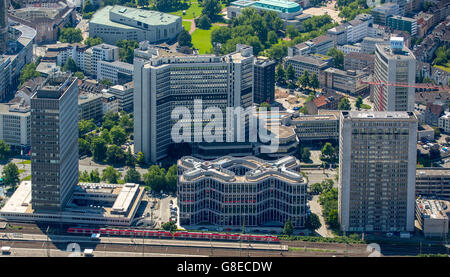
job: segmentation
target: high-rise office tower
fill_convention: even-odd
[[[390,45],[380,44],[376,44],[374,74],[374,82],[382,83],[382,85],[374,85],[373,92],[374,110],[379,111],[413,111],[415,98],[415,88],[411,87],[415,84],[416,59],[411,50],[403,45],[403,38],[391,37]],[[400,86],[394,86],[397,84],[405,84],[410,85],[410,87]]]
[[[251,106],[253,102],[253,48],[245,45],[237,45],[237,51],[224,56],[206,55],[186,55],[170,52],[160,49],[149,47],[147,42],[141,42],[140,47],[135,50],[134,69],[134,129],[135,153],[142,152],[147,161],[155,162],[167,156],[168,147],[173,141],[171,135],[171,130],[176,121],[171,119],[171,112],[178,107],[185,107],[194,115],[194,100],[202,100],[202,110],[211,107],[216,107],[225,112],[227,107],[241,107],[245,109]],[[194,125],[204,126],[205,121],[195,122],[192,126],[192,136],[197,132]],[[194,121],[199,119],[194,117]]]
[[[77,79],[68,74],[56,74],[50,76],[31,98],[31,159],[32,181],[32,207],[36,210],[42,210],[61,211],[69,199],[74,187],[78,182],[78,90]]]
[[[266,58],[259,57],[255,59],[254,66],[254,103],[260,103],[268,101],[269,103],[275,101],[275,68],[276,64],[275,61],[270,60]]]
[[[366,111],[362,112],[350,111],[341,113],[340,124],[339,167],[338,202],[340,229],[347,232],[391,232],[414,231],[415,181],[416,164],[417,118],[412,112],[378,112]]]
[[[8,34],[8,18],[7,14],[8,4],[9,0],[0,0],[0,54],[4,54],[5,53],[7,48]]]

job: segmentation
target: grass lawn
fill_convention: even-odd
[[[203,8],[201,7],[200,6],[198,2],[189,2],[191,3],[190,7],[186,10],[186,13],[187,14],[183,15],[183,10],[181,10],[174,12],[170,12],[170,14],[171,14],[183,17],[181,18],[184,19],[193,19],[200,16]]]
[[[191,28],[192,23],[189,21],[182,21],[182,24],[185,30],[189,32]]]
[[[31,160],[26,160],[24,161],[17,163],[19,164],[31,164]]]
[[[31,175],[30,175],[26,177],[22,179],[20,180],[22,181],[27,181],[31,180]]]
[[[191,36],[192,38],[192,43],[194,47],[194,48],[199,49],[199,53],[201,54],[205,54],[206,52],[211,50],[212,46],[211,41],[211,34],[214,29],[219,28],[219,26],[213,25],[209,30],[205,30],[197,28],[193,33]]]
[[[361,104],[361,109],[371,109],[371,106],[367,104],[363,104],[365,103]]]
[[[434,66],[440,69],[450,73],[450,62],[447,62],[446,66],[438,65],[436,65]]]

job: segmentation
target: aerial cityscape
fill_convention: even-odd
[[[450,0],[7,0],[0,0],[0,257],[164,257],[169,258],[228,257],[450,257]],[[220,267],[182,262],[174,269],[180,272],[271,271],[271,264],[258,263],[239,265],[223,263]]]

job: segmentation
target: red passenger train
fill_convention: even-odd
[[[151,238],[180,239],[214,240],[225,241],[233,241],[256,242],[279,242],[278,236],[262,235],[234,234],[214,233],[189,232],[187,231],[178,231],[172,234],[171,232],[159,230],[145,230],[123,229],[114,229],[102,228],[98,229],[84,228],[68,228],[67,232],[71,234],[89,235],[94,234],[109,235],[114,236],[147,237]]]

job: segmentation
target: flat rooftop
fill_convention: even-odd
[[[147,24],[151,26],[158,26],[164,23],[169,24],[177,21],[180,17],[178,16],[160,12],[140,9],[116,5],[112,6],[106,6],[96,12],[92,17],[89,22],[98,24],[107,25],[111,27],[125,28],[128,29],[135,29],[139,27],[137,27],[115,22],[110,19],[110,13],[115,13],[128,18]]]
[[[446,209],[441,205],[441,201],[437,200],[425,199],[416,199],[416,204],[423,216],[428,218],[437,219],[448,219],[448,218],[445,211],[450,207],[446,207]]]
[[[370,118],[381,119],[415,119],[415,115],[411,112],[391,111],[350,111],[346,112],[342,112],[342,113],[345,118],[354,119],[366,119]]]

